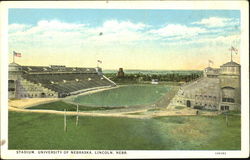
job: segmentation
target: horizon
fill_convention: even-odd
[[[123,68],[123,71],[203,71],[206,67],[202,69],[139,69]],[[41,65],[22,65],[18,63],[15,62],[13,62],[19,65],[24,66],[42,67],[58,66],[62,66],[76,68],[96,68],[97,66],[94,66],[96,67],[75,66],[68,66],[61,64],[60,65],[58,64]],[[99,66],[98,67],[102,68],[103,71],[118,71],[121,67],[110,69],[103,69],[101,66]],[[219,69],[220,65],[219,67],[208,66],[215,69]],[[10,64],[9,62],[9,66],[12,62],[13,63],[12,61]]]
[[[23,54],[21,58],[16,58],[17,63],[28,65],[48,65],[53,64],[80,67],[84,66],[91,67],[96,67],[98,59],[102,61],[101,67],[106,69],[125,68],[137,70],[201,70],[208,66],[209,59],[214,63],[213,67],[216,68],[230,60],[230,53],[229,49],[232,45],[239,50],[238,54],[233,56],[233,60],[238,63],[240,62],[240,29],[240,10],[172,10],[166,9],[162,10],[158,9],[60,9],[9,9],[9,61],[11,63],[13,51]]]

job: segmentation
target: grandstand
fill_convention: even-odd
[[[240,92],[241,88],[240,81],[240,65],[235,62],[231,61],[224,64],[218,68],[213,68],[209,67],[205,68],[203,73],[203,77],[191,82],[186,83],[180,87],[179,91],[171,101],[170,106],[184,106],[198,109],[221,110],[219,111],[236,110],[241,110],[241,96]]]
[[[200,109],[201,107],[207,109],[215,110],[218,108],[220,100],[220,94],[219,79],[217,78],[213,78],[203,77],[197,80],[186,84],[181,87],[176,96],[172,101],[175,101],[176,106],[177,105],[185,105],[189,107],[193,106],[195,108]]]
[[[102,74],[102,69],[98,67],[96,68],[88,68],[70,67],[54,65],[48,66],[21,66],[15,63],[11,63],[9,66],[9,98],[32,98],[55,97],[59,97],[59,98],[71,95],[77,94],[91,90],[114,86],[117,85]]]

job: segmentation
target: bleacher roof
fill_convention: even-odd
[[[26,71],[26,73],[33,73],[40,72],[38,73],[47,72],[45,73],[49,72],[53,73],[53,72],[57,73],[55,72],[75,72],[80,73],[78,72],[83,73],[96,73],[96,69],[94,68],[86,68],[72,67],[68,67],[62,66],[62,67],[46,66],[21,66],[23,71]]]

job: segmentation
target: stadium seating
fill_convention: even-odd
[[[94,74],[93,70],[89,70],[89,72],[88,73],[86,68],[82,68],[82,72],[80,73],[73,73],[75,72],[67,73],[59,73],[53,72],[49,74],[24,74],[22,77],[27,80],[34,83],[39,84],[40,84],[44,87],[52,90],[53,91],[57,92],[60,94],[64,94],[68,95],[71,93],[82,90],[90,88],[100,87],[105,86],[110,86],[114,84],[101,75],[98,75],[96,71]],[[40,68],[38,69],[34,67],[32,69],[35,73],[35,71],[39,72],[43,70]],[[78,71],[80,70],[79,68]]]

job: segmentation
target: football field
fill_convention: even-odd
[[[175,94],[174,89],[167,85],[153,85],[150,84],[146,85],[127,85],[112,89],[89,94],[76,96],[75,98],[70,97],[68,100],[61,100],[44,104],[36,105],[26,109],[34,109],[55,110],[62,111],[65,109],[68,111],[76,111],[76,103],[79,104],[79,110],[84,111],[93,111],[104,110],[121,109],[126,107],[143,106],[148,106],[154,104],[158,101],[162,99],[166,93],[173,95]],[[167,106],[166,103],[162,108]]]
[[[165,93],[170,91],[170,87],[166,85],[153,85],[150,84],[146,85],[133,85],[121,86],[121,87],[92,94],[91,94],[80,96],[74,99],[74,102],[76,102],[83,105],[90,106],[126,106],[143,105],[147,105],[152,104],[161,98]]]

